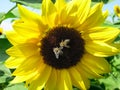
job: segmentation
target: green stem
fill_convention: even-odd
[[[17,5],[13,6],[6,14],[4,14],[0,20],[0,25],[2,22],[2,21],[6,19],[5,15],[6,15],[16,8],[18,6]]]

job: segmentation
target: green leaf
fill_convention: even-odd
[[[38,9],[42,8],[41,7],[42,0],[11,0],[9,1],[21,4],[32,7]],[[56,0],[52,0],[52,1],[54,4]]]
[[[109,0],[91,0],[94,2],[101,2],[105,3],[105,4],[109,2]]]
[[[0,14],[0,23],[4,20],[5,16],[5,14],[6,13],[2,12]]]
[[[3,90],[27,90],[27,88],[25,88],[23,83],[19,83],[21,84],[10,85]]]
[[[17,5],[16,5],[13,7],[6,13],[2,12],[4,13],[0,13],[0,23],[4,20],[10,18],[16,18],[16,17],[11,11],[15,9]]]
[[[107,78],[101,79],[99,80],[100,82],[105,84],[105,90],[116,90],[116,88],[119,88],[117,90],[120,90],[120,74],[116,79],[112,74]]]
[[[103,83],[105,86],[105,90],[120,90],[120,54],[119,54],[115,56],[114,56],[112,60],[111,61],[110,66],[111,64],[111,71],[108,75],[110,76],[106,77],[105,77],[101,79],[99,79],[100,83]]]
[[[28,6],[30,6],[34,8],[40,9],[42,0],[11,0],[9,1],[21,4]]]
[[[96,85],[91,85],[89,90],[105,90],[102,88],[100,87],[102,86]]]
[[[8,56],[5,51],[12,45],[9,43],[9,41],[5,38],[0,38],[0,62],[1,62],[7,59],[8,57]]]
[[[0,70],[0,76],[3,76],[5,74],[4,71]]]
[[[14,15],[16,15],[14,16],[19,18],[20,16],[18,9],[15,9],[10,12]]]
[[[6,78],[10,77],[11,75],[11,73],[9,69],[5,67],[4,63],[0,62],[0,70],[5,73],[4,74],[3,76],[0,76],[0,83],[5,83],[6,82]]]
[[[3,16],[6,14],[4,12],[0,12],[0,19],[4,17]]]
[[[16,18],[16,17],[12,12],[8,12],[10,13],[5,14],[5,19],[10,18]]]
[[[120,65],[120,53],[118,56],[117,54],[114,58],[113,66],[114,65],[115,66]]]
[[[111,27],[120,28],[120,24],[114,24],[108,21],[107,21],[103,23],[103,26],[107,26]]]

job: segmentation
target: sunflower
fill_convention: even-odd
[[[91,7],[91,0],[73,0],[66,2],[63,0],[58,0],[54,3],[50,0],[43,0],[42,5],[42,12],[40,15],[34,12],[30,11],[24,7],[18,4],[18,8],[21,16],[19,20],[15,20],[13,24],[13,31],[6,33],[6,36],[13,46],[6,51],[10,57],[6,60],[5,64],[8,68],[12,68],[16,70],[12,74],[16,78],[10,83],[16,83],[25,82],[28,90],[42,90],[44,87],[44,90],[72,90],[72,86],[77,87],[82,90],[86,90],[90,88],[90,79],[99,78],[105,73],[110,73],[110,66],[104,57],[108,57],[116,54],[120,52],[119,47],[116,43],[114,43],[115,38],[119,35],[120,31],[118,29],[110,27],[102,27],[101,25],[105,20],[108,14],[108,11],[102,12],[103,3],[99,3]]]
[[[114,11],[116,15],[120,17],[120,6],[116,5],[114,7]]]

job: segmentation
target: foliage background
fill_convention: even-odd
[[[91,88],[88,90],[120,90],[120,54],[113,56],[106,58],[109,63],[110,63],[112,70],[113,71],[109,73],[103,76],[104,77],[98,80],[91,80]],[[9,48],[11,45],[7,39],[5,37],[4,32],[1,36],[0,34],[0,90],[26,90],[28,89],[24,87],[24,83],[17,84],[13,85],[10,84],[10,82],[14,77],[11,76],[11,74],[13,71],[14,70],[7,69],[4,65],[4,61],[9,57],[5,52],[5,50]],[[40,10],[41,6],[41,4],[42,0],[11,0],[9,1],[14,3],[13,7],[9,8],[10,9],[6,12],[0,12],[0,23],[2,28],[4,29],[2,23],[7,20],[8,20],[11,24],[13,20],[19,17],[19,15],[16,4],[19,3],[24,5],[30,9],[37,12]],[[113,7],[110,7],[112,11],[112,13],[110,10],[110,14],[108,18],[103,25],[104,26],[110,26],[120,28],[120,18],[115,15],[113,9]],[[94,4],[103,1],[105,5],[105,6],[109,5],[115,1],[116,0],[92,0],[92,4]],[[117,37],[116,42],[120,43],[120,36]],[[73,87],[73,90],[78,90],[80,89],[76,89],[78,88]],[[6,24],[5,28],[6,27],[8,27],[10,30],[10,27]],[[2,2],[2,0],[0,0],[0,5]],[[51,0],[54,2],[55,2],[55,0]],[[6,5],[5,8],[7,5],[6,3]],[[120,6],[120,3],[119,4]]]

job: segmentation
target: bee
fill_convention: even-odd
[[[56,58],[59,59],[59,55],[62,55],[63,53],[62,49],[57,47],[55,47],[54,49],[53,47],[53,51],[54,53]]]
[[[60,45],[61,48],[66,47],[66,48],[70,48],[70,46],[68,46],[68,43],[71,41],[68,39],[63,40],[65,41],[62,40],[59,45]]]
[[[68,39],[64,40],[63,42],[63,40],[59,43],[60,47],[57,47],[53,48],[53,51],[55,55],[56,59],[59,59],[59,56],[63,54],[63,50],[62,52],[63,48],[63,47],[70,48],[70,46],[68,46],[68,43],[71,41]]]

